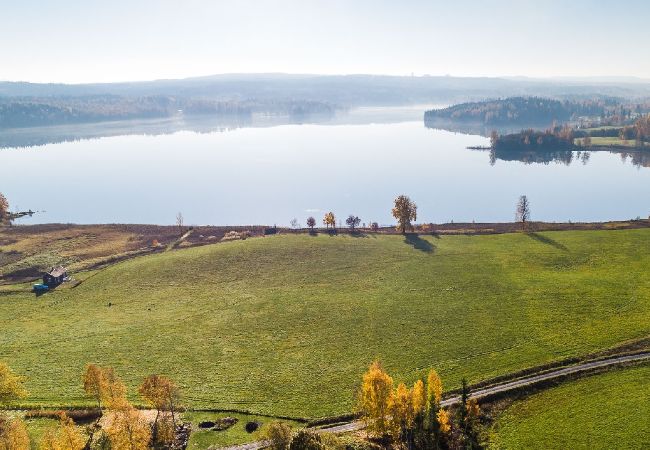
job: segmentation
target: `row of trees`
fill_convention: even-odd
[[[623,127],[619,132],[619,138],[623,140],[636,140],[638,146],[642,146],[644,142],[650,140],[650,115],[649,115],[638,118],[633,125]]]
[[[417,219],[417,205],[407,195],[400,195],[394,201],[394,206],[391,211],[392,215],[398,221],[397,229],[402,233],[414,230],[413,222]],[[531,214],[530,203],[526,195],[521,195],[518,201],[516,212],[516,221],[522,224],[522,228],[525,229],[530,219]],[[334,213],[330,211],[324,215],[323,222],[327,229],[335,227],[336,219]],[[360,218],[354,215],[350,215],[346,220],[346,223],[352,232],[360,223]],[[316,225],[316,221],[314,217],[307,218],[307,224],[312,231]],[[374,232],[378,229],[378,224],[374,221],[371,226]]]
[[[160,375],[151,375],[145,378],[139,388],[139,394],[150,407],[156,410],[156,416],[151,424],[140,410],[136,409],[127,399],[127,388],[112,368],[88,364],[83,375],[83,389],[88,396],[96,401],[100,413],[98,419],[87,428],[87,437],[64,412],[59,413],[59,424],[45,431],[38,446],[39,450],[88,450],[92,448],[118,450],[144,450],[152,448],[166,448],[176,439],[176,412],[178,408],[180,396],[179,389],[171,379]],[[31,450],[30,441],[24,421],[17,417],[12,418],[0,413],[0,450]],[[0,362],[0,405],[24,398],[27,394],[24,385],[24,378],[15,374],[6,364]]]
[[[407,195],[400,195],[394,201],[394,206],[391,211],[393,216],[398,222],[398,229],[403,233],[414,230],[413,223],[417,218],[417,205]],[[331,210],[324,215],[322,222],[326,229],[336,229],[336,216]],[[361,223],[361,219],[357,215],[350,214],[345,221],[348,228],[353,232],[358,228]],[[313,231],[317,223],[316,219],[312,215],[306,219],[307,226]],[[377,231],[379,227],[378,222],[371,222],[370,227],[373,231]],[[298,229],[298,222],[296,218],[291,221],[291,226]]]
[[[373,362],[363,377],[358,402],[362,419],[365,423],[370,437],[404,446],[410,450],[431,449],[437,450],[446,449],[481,449],[479,442],[480,410],[477,400],[470,398],[467,384],[464,379],[459,405],[454,414],[442,406],[442,382],[436,371],[431,368],[426,379],[417,380],[410,389],[403,383],[399,383],[395,389],[393,379],[382,367],[379,362]]]

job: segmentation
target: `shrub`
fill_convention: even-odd
[[[322,441],[320,435],[311,430],[302,429],[295,435],[291,441],[289,448],[291,450],[325,450],[325,446]]]
[[[226,241],[239,240],[244,240],[252,236],[252,234],[250,231],[246,230],[246,231],[239,232],[235,231],[230,231],[226,233],[225,234],[221,240],[222,242]]]
[[[264,436],[269,442],[269,448],[272,450],[288,450],[292,442],[292,430],[288,424],[281,422],[273,422],[269,424]]]
[[[46,418],[59,420],[62,414],[64,414],[75,422],[78,423],[88,423],[98,419],[101,415],[101,411],[98,409],[84,409],[62,410],[46,410],[43,409],[28,411],[24,414],[26,419],[41,418]]]

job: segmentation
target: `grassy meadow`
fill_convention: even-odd
[[[27,387],[31,394],[24,405],[89,405],[81,390],[81,373],[86,362],[113,366],[129,385],[132,399],[137,401],[136,388],[144,376],[154,372],[169,375],[180,383],[189,407],[235,409],[258,413],[314,418],[352,411],[357,385],[369,362],[378,357],[396,379],[412,382],[433,366],[439,371],[447,387],[456,388],[463,376],[473,382],[571,356],[584,354],[650,335],[650,229],[611,231],[576,231],[478,236],[406,237],[400,236],[330,236],[285,235],[197,247],[135,258],[96,272],[73,290],[65,287],[36,298],[27,285],[0,287],[0,359],[28,378]]]
[[[639,367],[622,369],[568,383],[536,394],[529,398],[515,402],[500,415],[491,431],[491,449],[498,450],[566,448],[564,449],[641,449],[650,446],[650,364]]]
[[[268,417],[229,413],[199,412],[188,412],[183,415],[183,420],[193,423],[193,428],[188,445],[188,450],[204,450],[211,446],[220,447],[240,444],[262,439],[264,438],[268,425],[275,420]],[[231,427],[223,431],[203,430],[198,427],[198,424],[203,421],[213,421],[218,418],[223,418],[228,417],[237,418],[238,422]],[[248,433],[245,428],[246,422],[253,421],[260,423],[260,427],[254,433]],[[282,420],[295,429],[305,425],[294,421]]]

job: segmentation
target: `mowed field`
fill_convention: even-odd
[[[642,449],[650,447],[650,365],[640,367],[621,369],[566,384],[534,395],[527,399],[515,402],[501,414],[493,427],[490,448],[495,450],[536,449],[562,448],[567,449]]]
[[[0,287],[0,358],[28,378],[28,406],[89,404],[81,389],[81,373],[86,362],[113,366],[129,385],[132,398],[137,401],[136,388],[146,374],[163,372],[179,382],[189,407],[234,409],[296,417],[320,417],[353,411],[360,375],[376,357],[398,381],[412,382],[435,366],[448,388],[457,388],[463,376],[473,382],[571,356],[580,355],[650,335],[650,229],[611,231],[577,231],[480,236],[406,237],[400,236],[277,236],[211,245],[134,258],[98,271],[73,290],[65,287],[37,298],[29,292],[29,285]]]

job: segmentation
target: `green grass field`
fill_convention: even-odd
[[[622,369],[572,382],[538,393],[527,399],[515,402],[500,415],[491,431],[492,437],[490,448],[495,450],[534,449],[637,449],[650,448],[650,365],[640,367]]]
[[[246,410],[255,413],[315,417],[351,412],[362,372],[374,358],[380,358],[396,379],[412,382],[433,366],[439,370],[447,387],[457,387],[463,375],[472,382],[608,347],[650,334],[650,229],[621,231],[553,232],[530,235],[522,234],[429,237],[409,241],[401,236],[338,237],[280,236],[219,244],[136,258],[99,271],[75,289],[61,289],[37,298],[29,292],[17,293],[15,286],[0,287],[0,359],[28,377],[29,405],[88,405],[81,389],[80,376],[86,362],[114,366],[130,387],[133,400],[141,378],[153,372],[170,375],[181,385],[188,406]]]
[[[183,415],[183,419],[193,423],[193,429],[188,446],[188,450],[204,450],[212,446],[226,446],[240,444],[263,439],[268,425],[275,420],[268,417],[253,416],[229,413],[199,412],[188,412]],[[197,425],[203,421],[213,421],[218,418],[224,417],[233,417],[239,420],[236,424],[224,431],[202,430]],[[246,431],[245,426],[248,421],[254,421],[261,424],[260,428],[251,434]],[[292,428],[296,429],[301,426],[298,422],[283,420],[283,422],[289,424]]]
[[[623,146],[632,148],[636,148],[637,144],[636,140],[622,140],[618,137],[591,137],[591,146]],[[575,140],[576,144],[580,145],[583,141],[580,137]],[[643,147],[646,148],[650,145],[647,143],[643,143]]]

